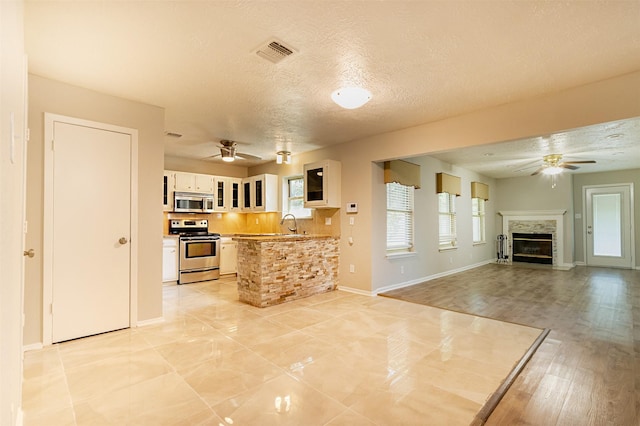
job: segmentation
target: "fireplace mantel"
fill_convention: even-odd
[[[507,216],[561,216],[565,214],[567,210],[535,210],[531,211],[500,211],[499,214],[504,217]]]

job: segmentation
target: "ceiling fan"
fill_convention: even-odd
[[[562,161],[562,154],[550,154],[543,156],[543,165],[531,174],[534,176],[540,173],[551,175],[556,175],[561,173],[564,169],[575,170],[579,168],[573,164],[592,164],[597,162],[593,160],[573,161]]]
[[[227,140],[221,140],[219,148],[220,148],[220,154],[216,154],[208,158],[221,157],[223,161],[227,162],[231,162],[236,159],[257,160],[262,160],[262,157],[257,156],[245,153],[237,152],[237,144],[235,141]]]

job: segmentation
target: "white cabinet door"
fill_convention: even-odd
[[[233,241],[228,242],[224,242],[221,244],[220,267],[220,273],[221,275],[237,273],[237,242]]]
[[[215,176],[213,181],[214,185],[214,211],[224,212],[225,211],[229,211],[228,197],[229,189],[229,178]]]
[[[228,178],[228,185],[226,189],[226,206],[229,212],[237,212],[241,211],[242,205],[242,190],[243,186],[242,183],[242,179],[238,178]]]
[[[172,211],[174,207],[174,198],[175,176],[175,172],[164,170],[163,193],[163,211]]]
[[[163,243],[163,282],[177,281],[178,277],[178,263],[177,238],[164,238]]]
[[[190,173],[182,172],[175,172],[175,190],[183,192],[195,192],[195,178],[194,174]]]
[[[214,193],[214,180],[212,175],[194,174],[195,186],[195,191],[199,193],[203,193],[212,194]]]
[[[341,162],[332,160],[325,160],[319,162],[304,165],[304,208],[341,208]]]
[[[242,183],[243,193],[243,198],[242,210],[252,212],[274,212],[278,211],[278,175],[264,174],[243,179]]]

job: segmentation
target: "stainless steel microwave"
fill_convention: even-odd
[[[210,213],[214,211],[214,198],[212,194],[191,193],[181,192],[174,192],[174,212],[199,213]]]

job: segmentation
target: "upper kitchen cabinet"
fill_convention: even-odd
[[[167,170],[164,171],[163,188],[163,211],[172,211],[174,206],[173,207],[174,200],[175,172]]]
[[[278,211],[278,175],[264,174],[242,179],[242,211],[247,212],[274,212]]]
[[[325,160],[318,162],[304,165],[304,208],[340,208],[341,204],[341,162],[332,160]]]
[[[242,179],[238,178],[214,176],[215,202],[214,210],[218,212],[241,212],[241,207]]]
[[[185,172],[175,172],[175,190],[182,192],[190,192],[214,194],[214,185],[213,176],[209,175],[189,173]]]
[[[215,198],[214,205],[214,211],[220,212],[229,211],[228,199],[229,185],[229,178],[224,177],[214,176],[214,186],[215,190],[214,197]]]
[[[226,192],[228,211],[233,212],[240,212],[242,209],[241,201],[242,203],[242,187],[243,187],[241,178],[228,178],[228,189]]]

